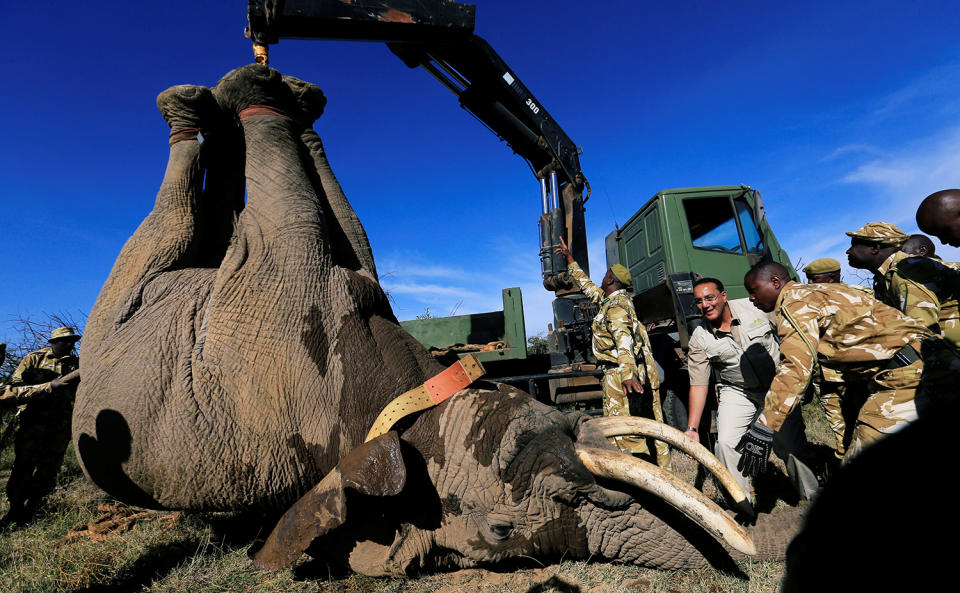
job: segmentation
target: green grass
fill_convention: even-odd
[[[783,569],[783,562],[740,561],[741,577],[712,570],[662,571],[613,564],[567,561],[541,568],[500,572],[466,570],[412,579],[380,579],[356,575],[345,578],[299,577],[303,562],[287,570],[272,572],[257,570],[245,555],[250,539],[224,514],[154,513],[128,530],[116,533],[101,542],[82,537],[60,544],[72,527],[88,524],[102,515],[97,506],[114,502],[84,479],[71,449],[67,452],[57,488],[36,520],[26,527],[0,534],[0,591],[39,593],[54,592],[247,593],[302,593],[313,592],[372,593],[539,592],[624,593],[651,592],[777,592]],[[811,442],[829,444],[833,438],[817,404],[803,407]],[[12,446],[0,451],[0,485],[5,484],[13,460]],[[691,479],[696,466],[678,454],[676,470]],[[0,492],[0,510],[6,511],[6,496]]]

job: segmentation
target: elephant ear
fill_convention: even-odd
[[[371,496],[396,496],[403,490],[407,477],[407,473],[401,453],[398,433],[391,431],[359,446],[348,455],[314,487],[297,501],[281,518],[262,546],[250,554],[256,564],[262,568],[277,570],[287,566],[296,561],[316,538],[324,535],[343,524],[347,518],[347,498],[348,490]]]

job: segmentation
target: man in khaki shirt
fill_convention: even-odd
[[[774,328],[768,316],[759,311],[746,299],[728,300],[721,281],[714,278],[703,278],[694,283],[694,301],[707,323],[694,329],[688,344],[687,362],[690,384],[687,436],[699,441],[698,427],[706,400],[711,374],[715,375],[719,400],[717,424],[718,434],[715,452],[751,499],[749,478],[736,471],[741,455],[734,449],[762,409],[763,399],[775,373],[779,351]],[[774,448],[776,453],[785,462],[790,479],[800,496],[808,500],[818,489],[817,477],[795,454],[803,454],[807,448],[803,422],[798,410],[787,419]]]

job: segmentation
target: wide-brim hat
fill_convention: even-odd
[[[47,341],[50,342],[61,340],[71,341],[75,342],[81,339],[81,335],[77,334],[73,327],[65,326],[52,330],[50,339]]]

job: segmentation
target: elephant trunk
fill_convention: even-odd
[[[587,532],[587,547],[591,556],[652,568],[672,570],[706,568],[712,565],[703,551],[689,541],[689,534],[682,534],[635,501],[625,508],[611,510],[591,503],[581,507],[579,514]],[[715,549],[721,557],[730,557],[722,551]],[[703,542],[708,545],[716,543],[711,540]]]

